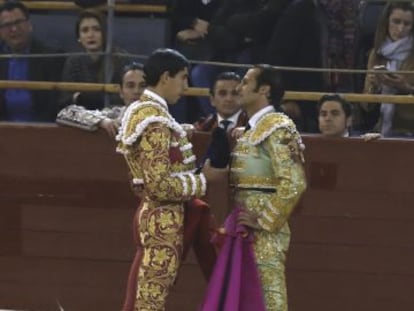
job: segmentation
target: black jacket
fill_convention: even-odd
[[[326,35],[326,27],[323,23],[323,14],[319,7],[316,6],[312,0],[295,0],[287,9],[274,28],[267,49],[264,62],[276,66],[305,67],[323,67],[323,54],[324,50],[323,47]],[[316,72],[283,71],[283,82],[287,90],[302,91],[323,91],[323,78],[321,73]]]
[[[79,6],[84,8],[88,8],[92,7],[106,4],[107,1],[105,0],[74,0],[75,4]]]
[[[258,45],[266,43],[271,34],[271,31],[286,7],[292,0],[228,0],[223,2],[210,22],[209,36],[214,46],[222,48],[224,50],[240,50],[245,43],[249,44]]]
[[[92,60],[90,56],[86,55],[72,55],[67,58],[63,67],[62,78],[63,82],[105,83],[104,73],[105,69],[105,59],[103,56],[96,60]],[[73,102],[73,91],[65,91],[60,93],[58,101],[59,110],[71,104],[75,104],[83,106],[88,109],[104,109],[104,92],[81,92],[76,102]],[[111,58],[112,62],[112,74],[111,83],[120,83],[120,76],[124,66],[129,62],[129,58],[125,58],[118,56],[114,56]],[[113,94],[109,96],[110,98],[110,103],[113,105],[124,105],[118,94]],[[125,53],[127,52],[114,47],[114,52],[120,52]]]
[[[174,40],[177,32],[186,29],[192,28],[194,22],[196,18],[198,18],[210,22],[211,19],[218,7],[218,4],[221,3],[221,0],[212,0],[208,4],[204,5],[201,0],[172,0],[170,7],[171,17]]]
[[[56,58],[29,58],[28,81],[60,81],[61,73],[63,65],[63,57]],[[41,122],[55,122],[57,111],[57,91],[32,91],[33,101],[36,121]],[[29,50],[31,54],[56,53],[37,40],[32,40],[31,45]],[[4,95],[5,95],[5,89],[0,89],[0,120],[4,120],[7,118],[7,114]],[[8,59],[4,58],[0,58],[0,80],[7,80],[8,76]]]

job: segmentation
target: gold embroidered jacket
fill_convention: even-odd
[[[204,195],[206,190],[206,182],[203,174],[195,174],[195,157],[192,152],[192,146],[187,139],[185,130],[173,118],[169,113],[166,101],[153,92],[146,90],[138,102],[131,104],[125,112],[117,138],[119,142],[117,150],[123,154],[129,167],[135,184],[142,184],[144,191],[138,215],[136,228],[142,250],[142,259],[139,264],[136,281],[136,296],[134,310],[165,310],[165,303],[170,290],[174,283],[182,259],[184,226],[184,201]]]
[[[192,144],[188,141],[186,133],[180,124],[169,114],[167,105],[153,97],[146,91],[139,101],[132,104],[125,113],[117,139],[119,142],[117,151],[123,153],[132,174],[134,184],[143,184],[149,199],[160,202],[182,202],[192,197],[200,197],[204,195],[206,190],[206,182],[203,174],[195,174],[195,157],[192,151]]]

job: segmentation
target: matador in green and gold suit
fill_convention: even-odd
[[[249,211],[258,215],[257,222],[260,228],[253,231],[254,240],[253,247],[267,311],[287,311],[287,299],[285,277],[285,260],[290,240],[290,232],[288,222],[289,216],[306,188],[306,183],[304,169],[303,144],[294,124],[285,114],[275,112],[274,106],[267,106],[259,111],[249,121],[250,128],[239,138],[233,151],[230,177],[231,183],[235,190],[234,197],[236,205],[241,206]]]

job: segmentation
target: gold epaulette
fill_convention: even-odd
[[[185,131],[163,107],[157,103],[152,101],[137,101],[129,106],[123,117],[120,129],[116,138],[122,145],[131,145],[138,139],[149,124],[156,123],[162,123],[178,134],[182,137],[186,135]]]
[[[289,117],[282,113],[271,112],[273,113],[266,114],[263,118],[261,118],[251,132],[249,137],[249,141],[252,145],[256,145],[261,143],[275,131],[282,128],[286,129],[293,132],[296,132],[295,126],[293,122]]]

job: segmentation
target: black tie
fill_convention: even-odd
[[[250,123],[247,123],[246,127],[245,125],[245,130],[244,131],[246,132],[251,129]]]
[[[222,127],[226,132],[227,130],[229,126],[229,125],[233,122],[225,119],[221,121],[220,122],[220,123]]]

